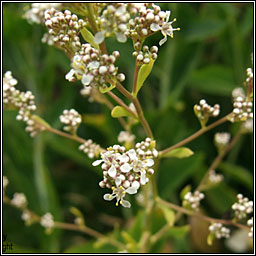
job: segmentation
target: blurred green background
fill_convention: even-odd
[[[232,89],[242,86],[246,78],[245,69],[251,66],[251,54],[253,50],[253,3],[165,3],[160,5],[163,10],[172,10],[171,19],[178,18],[173,27],[180,27],[182,31],[174,33],[174,39],[169,39],[159,50],[159,55],[152,72],[139,94],[139,98],[155,137],[158,149],[163,149],[180,141],[199,129],[199,123],[193,113],[193,106],[203,98],[211,105],[218,103],[221,107],[220,117],[232,111]],[[143,213],[134,196],[130,197],[132,209],[125,209],[103,200],[102,195],[108,191],[100,188],[97,183],[102,179],[100,168],[93,168],[89,159],[80,151],[76,142],[50,134],[43,133],[32,140],[24,130],[25,124],[15,120],[16,111],[4,111],[3,122],[3,174],[7,176],[10,182],[6,193],[11,197],[14,192],[24,192],[28,199],[29,208],[41,215],[49,210],[57,221],[73,222],[74,218],[69,211],[69,206],[75,206],[83,212],[87,225],[103,233],[112,232],[114,226],[118,236],[119,228],[124,229],[137,241],[141,233],[143,225]],[[78,134],[86,139],[91,138],[104,147],[117,143],[117,136],[122,129],[117,120],[113,120],[108,109],[96,103],[91,103],[80,95],[81,84],[78,82],[71,84],[65,80],[65,75],[70,69],[70,61],[61,50],[40,43],[45,29],[39,25],[30,25],[22,16],[26,4],[16,3],[3,3],[3,73],[10,69],[18,82],[17,88],[21,90],[31,90],[35,95],[39,114],[55,128],[62,129],[58,118],[64,109],[74,108],[85,115],[86,122],[79,127]],[[223,173],[225,180],[219,185],[206,192],[206,199],[201,203],[206,214],[218,218],[225,217],[239,192],[253,200],[253,135],[244,135],[216,171]],[[3,211],[3,232],[14,245],[14,252],[116,252],[113,247],[94,248],[90,237],[76,232],[59,230],[45,236],[44,229],[38,224],[26,227],[21,219],[21,212],[5,205]],[[180,204],[179,192],[189,183],[194,189],[217,154],[213,141],[214,132],[229,132],[233,135],[237,127],[227,122],[187,145],[196,153],[192,157],[185,159],[168,159],[161,162],[157,180],[160,196],[175,203]],[[179,220],[180,232],[170,231],[165,238],[151,252],[176,252],[181,253],[212,252],[232,252],[221,242],[212,247],[208,247],[205,242],[208,228],[190,218],[191,232],[186,228],[187,218]],[[108,51],[119,50],[121,55],[118,61],[119,70],[126,75],[125,85],[129,90],[132,84],[134,64],[132,44],[130,40],[125,44],[117,43],[113,37],[106,40]],[[163,224],[162,217],[156,211],[151,229],[157,231]],[[145,136],[143,129],[138,124],[133,130],[137,136],[136,141],[144,140]],[[148,46],[156,45],[163,36],[159,33],[146,40]]]

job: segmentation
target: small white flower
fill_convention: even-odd
[[[54,225],[54,222],[52,214],[48,212],[49,213],[47,213],[41,217],[40,223],[43,227],[47,229],[51,229]]]
[[[76,81],[75,80],[75,76],[74,78],[75,73],[76,73],[74,69],[72,69],[65,75],[65,79],[69,81],[70,82]]]
[[[81,81],[83,85],[88,86],[91,82],[93,80],[94,76],[90,74],[83,74]]]
[[[97,44],[101,44],[104,40],[106,31],[102,30],[104,31],[97,32],[94,37],[94,42]]]
[[[26,196],[22,193],[16,193],[13,195],[13,199],[11,200],[11,204],[17,207],[18,208],[25,208],[27,205],[27,201]]]
[[[173,38],[173,31],[177,30],[181,30],[178,28],[174,28],[172,27],[172,23],[176,21],[176,19],[168,23],[170,15],[170,11],[166,11],[166,13],[165,22],[164,22],[161,24],[153,23],[150,25],[150,29],[155,32],[160,30],[164,38],[160,40],[159,44],[160,46],[164,44],[167,40],[167,36],[171,36],[169,37]]]
[[[116,206],[118,206],[119,202],[123,207],[130,208],[131,205],[129,201],[122,199],[125,197],[126,193],[130,194],[134,194],[137,193],[137,189],[133,187],[129,187],[128,189],[125,189],[121,186],[120,186],[116,188],[115,187],[111,188],[113,189],[113,193],[111,194],[105,194],[104,197],[105,200],[110,201],[116,198],[117,202],[116,201]]]

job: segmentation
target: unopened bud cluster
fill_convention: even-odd
[[[252,109],[253,105],[254,104],[250,101],[246,101],[246,99],[240,96],[234,99],[232,116],[230,117],[230,121],[232,122],[236,122],[245,121],[248,119],[252,119],[253,117]]]
[[[225,238],[229,238],[230,236],[230,229],[227,228],[222,225],[224,224],[218,223],[213,223],[213,224],[209,226],[209,231],[213,234],[214,234],[217,239]]]
[[[136,143],[135,148],[137,155],[142,159],[152,158],[156,158],[158,156],[158,152],[155,147],[156,147],[156,145],[155,140],[153,140],[150,138],[146,138],[145,140],[139,143]]]
[[[33,138],[37,133],[37,131],[39,128],[35,126],[35,123],[32,118],[32,114],[36,109],[35,101],[34,100],[35,98],[31,91],[22,92],[15,88],[16,83],[17,85],[17,80],[13,78],[11,72],[7,71],[4,76],[3,81],[3,99],[4,107],[7,108],[13,108],[18,109],[18,114],[16,117],[17,120],[21,120],[25,122],[26,122],[27,126],[25,130],[30,133],[30,134]],[[44,128],[40,129],[41,130]]]
[[[249,225],[250,231],[248,234],[248,235],[251,239],[253,236],[253,217],[251,217],[247,222],[248,227]]]
[[[232,205],[232,209],[234,210],[235,217],[239,219],[242,219],[247,217],[247,215],[252,213],[253,211],[253,201],[248,201],[250,200],[246,197],[242,197],[244,196],[242,194],[238,194],[237,197],[238,202],[237,202]]]
[[[44,16],[45,20],[45,24],[49,30],[48,31],[52,38],[51,39],[55,45],[69,52],[73,53],[77,51],[81,46],[79,35],[81,29],[85,26],[85,22],[81,19],[79,19],[76,15],[71,13],[69,10],[65,10],[64,12],[58,11],[53,8],[49,10],[46,10]]]
[[[54,227],[54,222],[52,214],[48,212],[48,213],[45,214],[41,217],[40,222],[41,226],[42,226],[47,229],[49,230],[50,229]]]
[[[90,159],[91,157],[91,159],[99,156],[100,152],[102,152],[102,148],[97,144],[96,144],[90,139],[88,140],[83,144],[82,143],[79,147],[79,150],[83,151]]]
[[[208,179],[211,184],[216,184],[222,181],[223,179],[223,175],[219,174],[216,173],[215,170],[211,170],[209,173]]]
[[[219,151],[220,151],[225,148],[225,146],[229,143],[230,139],[230,137],[231,137],[229,133],[225,132],[220,132],[222,133],[216,133],[214,137],[214,142]]]
[[[14,193],[13,198],[11,201],[11,204],[16,207],[22,209],[23,209],[27,207],[27,201],[26,196],[22,193]]]
[[[76,110],[72,109],[68,110],[64,110],[62,115],[60,117],[60,122],[66,125],[65,127],[64,125],[64,130],[72,133],[76,132],[77,128],[78,128],[82,121],[82,117],[81,116]]]
[[[105,89],[107,89],[109,82],[117,83],[115,82],[118,80],[121,82],[125,80],[125,76],[122,74],[118,74],[118,68],[114,64],[116,60],[120,55],[118,51],[114,51],[111,55],[104,54],[102,55],[98,50],[94,48],[89,44],[83,44],[79,52],[73,57],[72,64],[72,68],[68,74],[66,75],[66,79],[71,82],[76,80],[76,78],[82,82],[84,86],[89,86]]]
[[[195,191],[194,193],[190,192],[187,192],[184,197],[183,204],[186,207],[192,208],[194,210],[198,210],[198,209],[200,205],[200,202],[203,198],[204,200],[204,194],[199,192],[200,191]]]
[[[149,50],[149,47],[145,45],[146,46],[143,46],[142,50],[138,50],[142,47],[140,47],[141,43],[140,42],[136,42],[138,43],[135,43],[134,48],[137,50],[133,52],[133,56],[136,57],[136,61],[140,64],[147,64],[149,63],[151,58],[154,60],[158,59],[157,58],[158,47],[156,46],[152,46]]]
[[[207,102],[203,99],[201,99],[199,105],[194,105],[194,111],[199,120],[203,127],[205,125],[210,117],[216,117],[218,116],[220,112],[220,108],[219,104],[215,104],[212,108],[209,104],[208,106]]]
[[[249,82],[253,81],[253,73],[252,68],[247,68],[246,73],[247,74],[246,83],[251,83]]]
[[[108,4],[106,8],[102,13],[102,15],[98,18],[97,23],[99,24],[100,28],[101,31],[97,33],[96,34],[94,39],[95,43],[99,44],[103,42],[104,38],[112,35],[115,34],[118,41],[123,43],[126,42],[127,38],[125,34],[125,33],[127,29],[127,24],[130,18],[130,14],[128,10],[127,9],[127,4],[121,3],[111,3],[113,4]]]
[[[26,11],[26,12],[23,17],[27,19],[29,23],[37,23],[39,24],[44,23],[44,14],[45,10],[55,8],[53,9],[60,10],[62,6],[62,4],[60,3],[32,3],[30,9]]]
[[[133,149],[126,151],[124,146],[114,145],[113,147],[109,147],[105,153],[101,153],[101,160],[93,161],[93,166],[101,165],[103,172],[103,180],[99,183],[100,187],[105,188],[110,188],[113,190],[112,194],[105,194],[104,199],[109,201],[116,197],[117,202],[116,205],[120,202],[121,205],[125,207],[130,207],[130,203],[124,199],[126,193],[131,194],[135,194],[140,187],[141,186],[146,184],[150,179],[146,176],[153,174],[154,170],[151,168],[154,164],[152,157],[146,157],[146,155],[141,156]]]

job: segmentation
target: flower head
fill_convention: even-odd
[[[174,21],[169,22],[170,12],[171,11],[169,11],[164,12],[166,13],[162,12],[162,15],[165,15],[165,20],[161,22],[157,23],[153,23],[150,25],[150,29],[155,32],[157,31],[161,31],[161,32],[164,37],[164,38],[160,40],[159,44],[160,46],[164,44],[167,40],[167,36],[171,36],[169,37],[173,38],[173,31],[178,30],[179,32],[180,28],[174,28],[172,27],[172,23],[176,21],[176,17],[175,19],[172,20]]]

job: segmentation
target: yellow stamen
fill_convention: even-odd
[[[118,206],[118,202],[116,202],[116,206]]]
[[[112,197],[112,195],[109,195],[109,199],[113,198]]]
[[[120,201],[120,204],[122,204],[122,201]]]
[[[110,189],[114,190],[116,188],[114,186]]]

